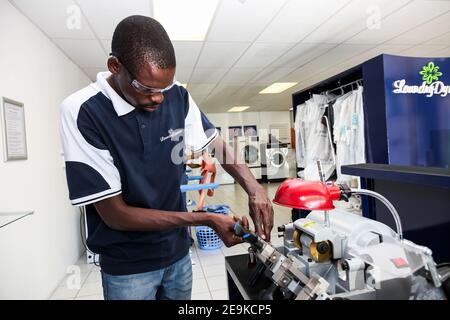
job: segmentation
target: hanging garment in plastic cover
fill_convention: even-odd
[[[333,150],[328,135],[327,127],[322,122],[322,118],[325,112],[327,105],[327,98],[323,95],[313,95],[312,98],[297,107],[295,123],[296,141],[296,152],[297,166],[304,169],[302,178],[306,180],[316,181],[320,180],[317,165],[317,160],[321,160],[324,175],[326,180],[330,177],[334,170]]]
[[[363,87],[358,87],[358,89],[342,96],[337,99],[333,106],[334,118],[333,133],[334,131],[334,142],[336,145],[336,159],[337,183],[350,182],[354,177],[342,174],[340,169],[342,165],[362,163],[366,163],[365,154],[364,125],[363,100]]]

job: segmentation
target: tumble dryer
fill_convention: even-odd
[[[239,136],[234,138],[234,149],[235,155],[239,155],[245,162],[256,179],[261,179],[261,157],[259,141],[259,136]]]
[[[289,177],[289,169],[288,156],[289,150],[288,145],[283,143],[272,144],[261,144],[261,154],[262,176],[263,180],[271,181],[272,180],[285,179]]]

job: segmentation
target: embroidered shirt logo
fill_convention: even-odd
[[[178,129],[174,130],[173,129],[169,129],[168,131],[168,135],[164,137],[165,136],[160,137],[160,141],[162,142],[168,139],[172,139],[177,136],[181,134],[183,131],[182,129]]]

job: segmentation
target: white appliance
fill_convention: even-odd
[[[234,138],[234,151],[235,155],[239,155],[245,162],[256,179],[261,179],[261,157],[259,141],[259,136],[239,136]]]
[[[81,237],[82,243],[85,248],[86,252],[86,261],[88,264],[92,264],[99,265],[99,255],[91,251],[87,246],[87,238],[89,233],[88,230],[88,226],[86,214],[86,208],[87,207],[84,206],[80,207],[80,213],[81,217],[80,222],[81,226],[80,227]]]
[[[233,177],[225,171],[220,163],[217,158],[214,157],[212,158],[215,164],[216,168],[216,182],[222,185],[225,184],[233,184],[235,181]]]
[[[262,175],[264,179],[267,179],[267,181],[279,179],[285,179],[289,177],[289,164],[288,157],[289,149],[287,144],[281,143],[275,144],[261,144],[261,152]]]

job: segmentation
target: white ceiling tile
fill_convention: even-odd
[[[203,48],[203,42],[173,42],[177,58],[177,80],[188,85],[188,89],[202,109],[214,112],[224,112],[234,105],[251,105],[251,111],[264,110],[287,110],[291,103],[291,93],[316,83],[382,53],[418,56],[450,56],[450,1],[396,0],[285,0],[222,0],[208,33],[208,39]],[[111,37],[115,26],[124,17],[133,14],[152,15],[152,0],[133,0],[129,1],[115,0],[9,0],[52,38],[60,38],[53,41],[94,81],[97,72],[106,70],[106,53],[110,53]],[[277,81],[294,81],[300,83],[279,95],[259,95],[258,92],[269,84]],[[67,25],[69,14],[66,10],[73,4],[81,4],[81,29],[68,30]],[[368,9],[375,5],[380,11],[382,29],[369,31],[367,25],[371,17]],[[96,39],[96,34],[101,42],[69,39]],[[348,44],[339,44],[348,40]]]
[[[271,65],[271,67],[293,67],[297,68],[319,56],[337,46],[333,44],[318,44],[300,43],[291,49],[282,56],[276,59]]]
[[[241,87],[239,89],[234,95],[239,99],[245,100],[246,101],[253,97],[258,95],[258,94],[264,87],[263,85],[255,84],[249,84],[249,85]],[[271,97],[266,96],[266,100],[267,99]]]
[[[184,68],[193,68],[196,62],[202,46],[202,42],[180,41],[172,41],[174,48],[176,56],[177,67]],[[106,39],[102,39],[101,41],[104,48],[107,53],[111,52],[111,40]]]
[[[269,43],[274,42],[291,43],[295,43],[303,39],[311,32],[338,11],[342,7],[350,1],[348,0],[335,0],[331,1],[327,0],[303,1],[294,0],[287,3],[276,17],[270,24],[257,40],[257,42],[264,42]]]
[[[99,41],[95,40],[67,39],[54,39],[54,42],[61,48],[64,53],[78,65],[82,68],[101,68],[106,67],[107,61],[107,57],[103,50],[102,46],[100,45]]]
[[[300,83],[300,87],[307,87],[311,85],[315,84],[324,80],[332,77],[360,64],[360,62],[364,62],[362,61],[358,61],[357,59],[353,59],[351,60],[344,62],[346,63],[341,64],[329,69],[324,70],[315,74],[311,77]],[[356,83],[355,86],[356,88]]]
[[[450,32],[450,12],[449,12],[439,17],[433,19],[428,22],[401,35],[389,41],[388,43],[393,44],[420,44],[438,37],[442,35],[446,36],[445,35]],[[430,32],[431,29],[434,32]]]
[[[450,32],[447,32],[447,33],[440,35],[429,40],[424,43],[428,44],[450,44]]]
[[[83,70],[94,83],[96,80],[97,75],[99,72],[103,72],[108,71],[107,67],[103,67],[105,68],[84,68]]]
[[[436,51],[434,54],[435,57],[450,57],[450,46],[447,46],[447,47],[441,50]]]
[[[227,112],[228,109],[230,109],[230,105],[226,104],[218,104],[216,101],[208,99],[204,99],[200,107],[203,112],[212,113],[216,113],[221,112],[219,113]]]
[[[112,41],[107,39],[104,39],[100,40],[101,43],[105,52],[108,54],[111,53],[112,50],[111,45]]]
[[[262,32],[265,27],[285,2],[287,0],[227,0],[221,2],[214,20],[211,25],[208,35],[207,41],[252,41]]]
[[[189,81],[191,83],[216,83],[220,81],[220,80],[228,70],[229,69],[221,68],[198,68],[197,66],[193,72],[191,77]]]
[[[380,28],[366,29],[345,42],[347,43],[356,44],[379,44],[387,41],[395,37],[435,18],[450,10],[450,1],[441,1],[432,0],[428,1],[415,1],[403,7],[394,13],[390,15],[381,21]]]
[[[181,68],[183,67],[177,67],[176,70],[176,74],[175,76],[177,80],[178,81],[182,83],[188,83],[189,80],[193,71],[193,67]]]
[[[356,45],[342,44],[329,51],[325,54],[296,70],[284,78],[285,81],[301,82],[314,76],[315,75],[320,73],[339,64],[372,48],[372,45]]]
[[[209,106],[211,105],[204,106],[206,105],[202,105],[201,108],[201,109],[204,113],[208,113],[208,114],[223,112],[221,111],[216,111],[214,107]]]
[[[344,41],[367,28],[367,24],[373,21],[369,18],[373,15],[374,10],[379,10],[380,18],[390,14],[411,0],[353,0],[352,2],[334,15],[329,18],[326,22],[304,39],[304,42],[313,43],[340,43]]]
[[[272,44],[266,43],[256,43],[251,45],[245,53],[237,62],[235,65],[237,67],[264,67],[266,66],[275,60],[290,48],[293,45],[276,43]]]
[[[248,82],[258,74],[262,69],[263,68],[239,68],[235,67],[229,70],[229,71],[221,81],[221,83],[227,84],[242,85],[246,84]]]
[[[113,33],[116,26],[122,19],[131,15],[140,15],[151,16],[151,1],[147,0],[129,0],[125,1],[121,0],[76,0],[97,35],[101,39],[112,39]]]
[[[399,54],[403,51],[407,49],[411,45],[406,45],[388,44],[384,44],[380,47],[382,48],[377,47],[376,50],[378,54],[384,53],[385,54],[392,54],[394,55]]]
[[[203,106],[206,107],[212,106],[216,108],[216,107],[223,106],[227,106],[229,109],[232,105],[232,103],[231,103],[222,97],[217,97],[214,95],[209,95],[209,96],[205,98],[203,102]]]
[[[71,0],[41,0],[37,1],[23,0],[11,0],[11,3],[17,8],[51,38],[91,39],[95,39],[94,34],[90,28],[79,7]]]
[[[270,68],[266,68],[262,71],[254,78],[249,82],[252,83],[266,86],[274,82],[276,82],[283,78],[286,75],[294,71],[297,68],[268,67]]]
[[[408,45],[392,45],[385,44],[378,46],[368,50],[359,55],[354,56],[350,58],[338,65],[340,68],[345,70],[362,63],[375,57],[381,54],[386,54],[399,55],[405,50],[412,46]],[[334,71],[336,70],[331,70]]]
[[[263,110],[266,111],[273,110],[271,111],[280,110],[284,110],[288,111],[292,106],[292,94],[287,94],[289,95],[281,95],[278,97],[274,98],[274,100],[270,102],[272,103],[266,105]]]
[[[217,84],[189,84],[187,88],[187,89],[193,96],[200,95],[205,96],[209,95],[209,94],[216,85]]]
[[[260,109],[260,111],[264,112],[273,111],[282,111],[289,112],[289,110],[292,106],[291,107],[291,102],[287,105],[283,104],[271,106],[265,107]]]
[[[223,99],[227,104],[231,103],[230,99],[231,100],[236,92],[243,87],[234,85],[218,84],[210,94],[210,98]]]
[[[448,47],[448,44],[444,45],[434,45],[428,44],[426,45],[418,45],[405,50],[401,52],[402,54],[403,55],[417,57],[432,57],[436,55],[436,53],[437,53],[443,50],[447,47]]]
[[[261,99],[261,95],[256,95],[251,99],[249,99],[249,104],[260,110],[276,110],[281,107],[287,110],[291,107],[292,102],[292,98],[291,93],[285,93],[279,94],[270,95],[270,97],[266,97],[263,99]]]
[[[351,67],[355,66],[359,63],[353,63],[347,67],[343,67],[342,65],[337,66],[331,69],[323,70],[323,71],[316,74],[311,77],[300,83],[298,88],[292,92],[301,90],[315,85],[325,80],[334,76],[347,70]],[[356,83],[355,86],[356,88]]]
[[[308,78],[303,79],[298,90],[300,90],[310,85],[318,82],[333,76],[351,68],[362,63],[371,59],[381,54],[386,54],[401,55],[401,52],[405,50],[411,46],[409,45],[381,45],[376,47],[369,49],[358,55],[350,57],[335,65],[321,71]]]
[[[193,68],[197,60],[203,44],[203,42],[183,41],[172,41],[176,55],[176,59],[177,67],[186,68]]]
[[[230,68],[233,64],[242,54],[248,47],[250,43],[223,42],[206,42],[202,51],[198,62],[196,67],[205,68]]]
[[[190,93],[195,102],[199,107],[203,112],[203,103],[205,100],[207,96],[207,95],[194,94],[193,95],[191,91]]]
[[[297,91],[300,91],[305,89],[306,88],[314,87],[315,86],[321,82],[335,75],[336,74],[341,73],[339,72],[331,74],[327,73],[322,73],[318,74],[312,78],[309,79],[301,83],[301,85],[298,89]],[[336,92],[339,93],[339,91]]]
[[[294,93],[300,91],[302,88],[302,84],[300,83],[299,82],[296,86],[292,87],[292,93]]]

